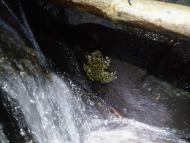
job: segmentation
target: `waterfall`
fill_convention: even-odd
[[[40,143],[113,143],[124,143],[129,142],[133,143],[138,142],[155,143],[164,142],[181,143],[186,142],[177,138],[171,130],[158,128],[130,119],[124,118],[122,119],[111,116],[112,115],[104,117],[98,112],[94,106],[94,102],[90,101],[87,103],[83,102],[82,96],[87,96],[81,89],[73,84],[72,81],[68,82],[64,81],[64,79],[52,72],[45,78],[40,74],[35,74],[35,76],[31,76],[24,72],[20,72],[16,74],[12,72],[12,67],[7,66],[7,71],[0,76],[1,86],[6,93],[7,93],[9,102],[17,101],[18,106],[14,106],[15,110],[20,109],[24,115],[27,123],[30,128],[31,132],[34,136],[36,141]],[[21,135],[25,135],[24,129],[20,129]]]

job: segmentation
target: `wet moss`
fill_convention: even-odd
[[[84,70],[87,76],[91,81],[95,81],[102,84],[106,84],[111,82],[118,77],[116,77],[116,72],[111,72],[109,68],[109,67],[111,63],[111,59],[108,57],[103,57],[102,53],[100,51],[96,51],[92,53],[93,54],[87,56],[87,62],[88,63],[84,64]]]

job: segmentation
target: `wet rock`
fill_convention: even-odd
[[[10,98],[8,94],[3,90],[3,87],[1,87],[0,94],[0,99],[1,97],[0,104],[0,119],[3,126],[3,129],[8,139],[11,143],[25,143],[30,141],[34,138],[31,135],[29,127],[28,127],[26,122],[17,102]]]
[[[4,133],[3,128],[2,130],[2,125],[0,123],[0,142],[3,143],[9,143],[7,138],[5,134]]]

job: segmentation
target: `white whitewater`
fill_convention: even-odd
[[[21,73],[17,75],[13,75],[7,74],[7,77],[1,78],[3,89],[11,96],[10,99],[13,98],[19,103],[19,107],[22,111],[36,139],[40,143],[182,143],[186,142],[179,139],[168,129],[163,129],[155,127],[133,120],[124,118],[125,119],[121,119],[109,116],[103,118],[94,107],[94,103],[91,101],[89,101],[89,105],[83,102],[81,96],[85,96],[82,91],[70,82],[68,84],[55,74],[50,75],[51,79],[48,81],[43,80],[37,76],[35,78],[24,73]],[[24,136],[25,134],[21,128],[20,130]],[[17,107],[14,109],[17,110]]]

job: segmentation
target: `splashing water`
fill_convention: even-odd
[[[181,143],[186,142],[177,138],[172,132],[168,130],[150,126],[136,121],[124,118],[120,119],[109,116],[104,118],[93,106],[89,106],[82,100],[81,96],[86,96],[79,91],[74,93],[71,88],[59,77],[55,74],[50,74],[51,80],[43,80],[40,76],[34,77],[30,76],[26,74],[20,73],[20,74],[12,76],[8,74],[1,76],[0,80],[3,81],[2,84],[3,89],[10,95],[9,100],[16,100],[20,106],[14,108],[20,108],[22,111],[30,128],[36,139],[40,143],[108,143],[134,143],[138,142],[155,143],[167,142],[174,143]],[[24,130],[20,130],[24,136]],[[73,83],[70,83],[72,88]]]

